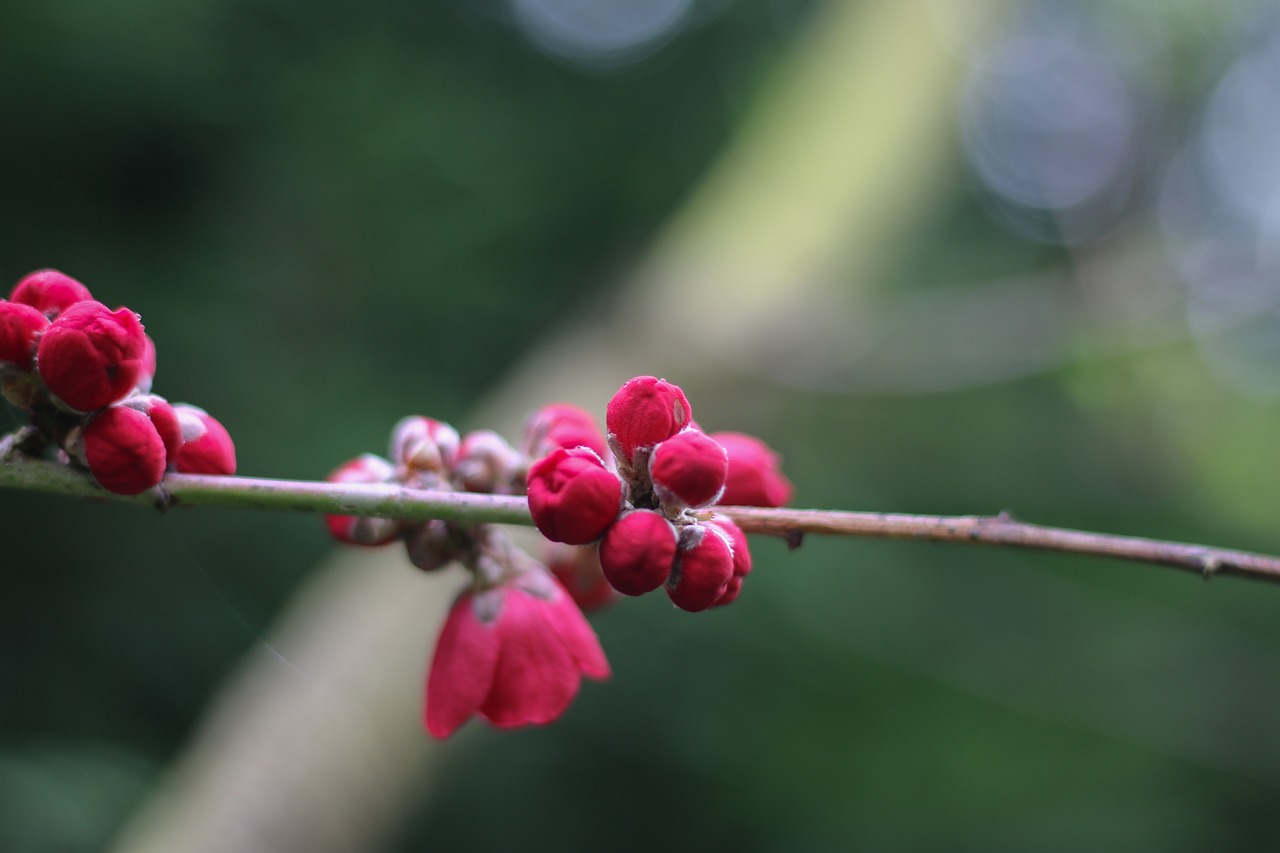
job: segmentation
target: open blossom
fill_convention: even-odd
[[[452,607],[438,641],[427,682],[425,725],[433,736],[444,739],[476,713],[498,728],[547,724],[560,716],[579,690],[581,676],[602,680],[610,675],[609,666],[595,634],[570,597],[554,579],[540,570],[524,573],[488,590],[465,592]]]

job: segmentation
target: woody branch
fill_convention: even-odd
[[[0,487],[144,504],[160,508],[210,506],[365,516],[412,521],[439,519],[455,522],[533,525],[525,497],[417,490],[393,485],[371,485],[224,476],[168,474],[157,489],[131,497],[103,491],[87,474],[67,466],[29,456],[16,449],[14,435],[0,439]],[[717,506],[714,512],[730,517],[746,532],[781,537],[796,546],[805,535],[834,535],[976,544],[1096,556],[1183,569],[1205,576],[1232,575],[1280,583],[1280,557],[1197,544],[1058,528],[1019,521],[1006,512],[993,516],[941,516],[889,513]]]

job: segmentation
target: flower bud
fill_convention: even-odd
[[[743,577],[750,573],[752,566],[752,560],[746,535],[732,520],[724,516],[716,516],[705,523],[709,526],[716,527],[728,537],[733,554],[733,572],[735,577]]]
[[[325,518],[331,536],[337,541],[352,545],[374,546],[386,544],[396,538],[400,531],[400,522],[386,523],[385,519],[368,519],[357,516],[330,515]],[[391,463],[373,454],[364,454],[342,464],[326,476],[326,482],[353,484],[370,484],[390,482],[394,478],[395,470]]]
[[[573,546],[557,543],[549,543],[542,559],[552,574],[561,584],[580,608],[585,611],[600,608],[614,601],[616,593],[605,578],[600,564],[598,551],[596,547]]]
[[[567,403],[555,403],[544,406],[529,415],[524,428],[523,451],[532,459],[541,458],[557,448],[570,449],[581,446],[590,448],[603,459],[608,455],[606,442],[592,415],[585,410]]]
[[[426,472],[443,475],[452,469],[457,455],[460,439],[456,430],[449,424],[422,416],[408,416],[399,421],[393,428],[390,445],[390,459],[395,464],[404,466],[411,472]]]
[[[637,450],[653,446],[681,431],[691,420],[691,408],[682,390],[677,386],[652,376],[640,376],[627,381],[610,401],[606,410],[607,429],[619,452],[629,463]]]
[[[616,590],[626,595],[637,596],[651,591],[661,586],[671,573],[677,550],[677,534],[673,524],[656,511],[642,509],[626,512],[611,526],[599,545],[599,559],[605,577]]]
[[[728,464],[726,451],[712,439],[697,431],[687,430],[656,444],[649,459],[649,471],[655,492],[664,506],[678,509],[702,507],[714,503],[724,488]]]
[[[46,315],[51,321],[72,305],[80,302],[91,301],[92,297],[88,289],[78,281],[56,270],[46,269],[34,272],[23,278],[15,287],[10,297],[13,302],[25,304],[32,307]]]
[[[38,310],[25,304],[0,300],[0,366],[11,365],[21,371],[28,372],[34,369],[36,348],[37,341],[49,324],[49,320]]]
[[[155,427],[163,442],[168,462],[174,462],[184,443],[183,429],[176,410],[163,398],[157,395],[143,394],[127,398],[118,405],[137,410],[147,415]]]
[[[696,612],[704,610],[711,606],[721,597],[733,575],[733,554],[728,536],[716,528],[702,525],[691,525],[682,531],[681,551],[676,561],[675,569],[666,585],[668,596],[675,605],[687,611]]]
[[[442,520],[435,519],[409,527],[404,534],[406,550],[411,563],[416,567],[427,572],[434,571],[449,565],[458,555],[458,549],[450,534],[449,526]],[[381,544],[388,540],[383,540],[372,544]]]
[[[719,503],[726,505],[769,507],[782,507],[792,498],[793,486],[780,470],[780,458],[769,446],[759,439],[746,434],[733,432],[717,432],[710,436],[725,448],[728,455],[728,471],[724,493],[720,497]]]
[[[165,471],[167,457],[164,441],[148,414],[131,406],[115,405],[96,413],[85,425],[81,439],[83,458],[95,480],[105,489],[118,494],[133,495],[143,492],[159,483]]]
[[[622,505],[622,482],[614,473],[605,468],[599,456],[586,447],[570,449],[558,448],[532,465],[528,477],[528,497],[531,515],[538,530],[550,540],[573,545],[584,545],[599,539],[616,519]]]
[[[45,331],[38,344],[37,368],[48,389],[71,408],[86,412],[102,408],[126,396],[136,385],[141,375],[146,346],[144,329],[137,315],[126,307],[112,311],[97,301],[83,301],[72,305],[60,314]]]
[[[461,440],[454,469],[455,480],[468,492],[511,494],[521,467],[521,456],[503,437],[491,430],[477,430],[466,434]]]
[[[188,404],[176,404],[174,408],[182,428],[184,442],[175,459],[175,467],[178,472],[190,474],[202,474],[227,476],[234,475],[236,468],[235,446],[226,429],[215,419],[202,409]]]

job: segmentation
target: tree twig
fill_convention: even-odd
[[[524,497],[415,490],[393,485],[366,485],[256,478],[169,474],[157,489],[139,496],[118,496],[102,490],[86,473],[65,465],[31,457],[12,449],[12,439],[0,440],[0,487],[31,490],[136,503],[167,509],[172,506],[211,506],[381,517],[412,521],[439,519],[463,523],[533,524]],[[716,507],[714,512],[731,517],[745,532],[781,537],[794,547],[808,534],[920,540],[1003,546],[1096,556],[1180,568],[1208,578],[1221,573],[1280,583],[1280,557],[1196,544],[1058,528],[1023,522],[1006,512],[993,516],[946,516],[798,509]]]

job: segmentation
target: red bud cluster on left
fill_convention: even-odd
[[[0,390],[10,403],[28,414],[30,424],[22,448],[86,467],[103,489],[120,494],[138,494],[158,484],[167,469],[194,474],[235,474],[235,446],[224,427],[200,408],[181,404],[175,405],[150,392],[156,369],[156,350],[137,313],[123,306],[113,309],[94,299],[85,284],[52,269],[33,272],[17,283],[8,300],[0,299]]]

